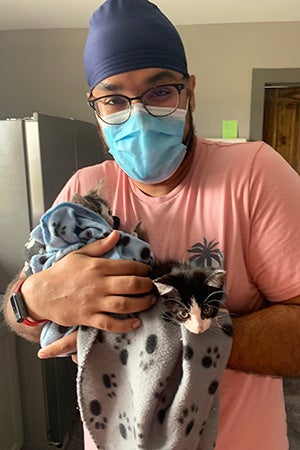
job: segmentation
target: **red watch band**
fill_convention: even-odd
[[[46,320],[40,320],[36,321],[27,315],[26,317],[22,317],[21,323],[28,326],[38,326],[48,321]],[[19,299],[21,296],[22,304],[23,302],[23,307],[27,314],[27,309],[21,292],[21,288],[23,284],[26,280],[26,278],[25,278],[18,284],[14,292],[14,295],[18,295]]]
[[[34,320],[27,316],[22,322],[22,324],[29,326],[38,326],[42,324],[47,322],[47,320],[34,321]]]

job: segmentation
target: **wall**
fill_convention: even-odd
[[[290,23],[268,23],[177,26],[183,39],[189,61],[189,71],[197,76],[197,109],[195,115],[196,130],[206,137],[221,137],[221,123],[223,119],[239,119],[240,137],[249,137],[249,129],[252,68],[300,68],[300,55],[298,42],[300,38],[300,21]],[[86,85],[82,61],[82,56],[87,30],[82,29],[46,30],[0,31],[0,118],[28,116],[35,111],[46,114],[77,118],[83,120],[93,121],[93,115],[87,106],[85,99]]]
[[[0,31],[0,118],[13,117],[24,117],[36,112],[64,117],[79,118],[83,120],[93,121],[93,115],[87,106],[85,93],[87,89],[83,67],[83,51],[87,30],[83,29],[49,30]]]
[[[197,115],[195,116],[198,132],[206,137],[221,136],[221,123],[223,119],[239,119],[240,137],[249,137],[250,112],[252,73],[252,68],[295,68],[300,67],[300,55],[298,43],[300,39],[300,22],[293,23],[276,23],[208,25],[178,27],[184,41],[190,63],[189,68],[190,73],[195,73],[197,77]]]

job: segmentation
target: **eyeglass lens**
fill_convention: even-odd
[[[139,97],[135,99],[141,100],[146,110],[152,115],[162,117],[172,114],[177,108],[179,103],[179,88],[173,85],[163,85],[151,89],[147,91]],[[95,109],[99,117],[105,122],[109,124],[117,124],[125,122],[130,117],[131,111],[131,99],[125,96],[119,95],[110,95],[99,98],[94,103]]]

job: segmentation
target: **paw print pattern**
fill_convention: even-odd
[[[141,351],[139,356],[141,360],[139,366],[143,371],[148,371],[149,367],[153,366],[155,361],[154,358],[149,359],[146,361],[142,358],[147,357],[147,355],[151,355],[155,354],[155,350],[157,349],[158,339],[157,340],[157,335],[153,334],[152,334],[147,337],[145,345],[145,348],[146,356],[143,350]]]
[[[126,234],[122,234],[117,244],[120,253],[125,257],[129,251],[134,255],[131,254],[130,259],[137,261],[145,262],[146,264],[150,264],[153,260],[153,256],[148,245],[144,242]],[[124,257],[123,259],[129,259]]]
[[[218,388],[219,384],[220,383],[216,380],[214,380],[214,382],[213,380],[209,386],[208,391],[210,395],[214,395],[216,392]]]
[[[115,374],[103,374],[102,377],[103,384],[108,391],[107,394],[109,398],[117,397],[114,389],[117,388],[116,378]]]
[[[114,349],[118,351],[120,351],[119,356],[122,365],[127,365],[128,359],[129,354],[127,349],[125,347],[130,346],[131,342],[126,333],[120,333],[122,334],[118,334],[115,340]]]
[[[126,413],[127,412],[124,412],[119,414],[120,423],[119,424],[119,431],[121,436],[124,440],[128,440],[133,437],[137,444],[137,448],[143,448],[142,442],[143,438],[143,435],[141,431],[141,424],[140,424],[136,422],[136,418],[134,418],[134,424],[132,425]]]
[[[48,259],[47,256],[43,255],[39,258],[39,262],[41,265],[42,266],[46,263]]]
[[[90,416],[90,423],[94,426],[96,430],[101,429],[99,428],[104,429],[107,427],[108,421],[107,417],[103,416],[102,413],[102,408],[101,403],[97,400],[95,399],[90,402],[89,407],[90,412],[92,416],[91,418]]]
[[[192,430],[195,424],[195,417],[198,411],[198,408],[194,403],[190,408],[186,408],[182,410],[178,419],[179,423],[184,426],[184,430],[185,436],[188,436]]]
[[[194,352],[191,346],[187,345],[185,346],[183,346],[183,358],[188,361],[192,360],[193,356],[194,356]]]
[[[62,336],[66,334],[69,329],[69,327],[60,325],[58,323],[57,328],[57,330],[60,335]]]
[[[120,423],[119,424],[119,430],[121,435],[124,440],[126,440],[128,439],[130,434],[133,432],[133,428],[130,423],[130,421],[125,412],[119,414]]]
[[[168,384],[170,377],[166,377],[165,381],[160,381],[158,384],[159,388],[154,394],[154,398],[157,399],[158,404],[160,404],[161,408],[158,412],[157,415],[157,419],[160,424],[164,424],[165,416],[167,412],[170,407],[170,401],[166,404],[167,400],[168,400],[167,396],[165,392],[165,388]]]
[[[203,433],[205,428],[206,422],[205,420],[201,425],[200,431],[199,432],[199,436],[202,436]]]
[[[219,348],[217,347],[213,347],[215,348],[208,347],[206,353],[207,354],[203,357],[201,362],[203,367],[206,368],[212,368],[210,367],[216,368],[217,366],[217,362],[220,358]]]
[[[159,390],[154,393],[154,398],[155,398],[162,403],[165,403],[166,399],[166,397],[164,391],[166,385],[167,385],[170,378],[171,377],[166,377],[165,381],[161,381],[158,383],[159,389]]]
[[[66,233],[66,225],[62,225],[61,223],[52,222],[51,225],[51,226],[53,229],[54,235],[57,237],[64,236]]]

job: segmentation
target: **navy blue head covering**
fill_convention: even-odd
[[[181,39],[175,28],[165,15],[159,10],[157,6],[147,0],[108,0],[97,9],[92,16],[84,53],[84,63],[87,80],[91,90],[101,81],[113,75],[133,70],[148,68],[162,68],[169,69],[188,75],[185,52]]]

